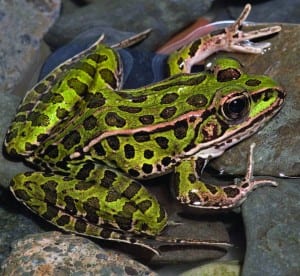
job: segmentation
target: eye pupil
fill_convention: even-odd
[[[242,95],[240,94],[233,98],[229,99],[224,103],[223,108],[223,115],[230,121],[237,121],[242,120],[249,111],[249,101],[247,95],[243,94]]]
[[[230,112],[237,113],[241,113],[244,109],[246,104],[245,99],[246,98],[238,98],[240,99],[236,99],[230,102],[228,108]]]

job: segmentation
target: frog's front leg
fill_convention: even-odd
[[[251,5],[247,4],[238,19],[233,24],[226,28],[213,32],[195,40],[192,42],[184,46],[169,56],[168,61],[170,76],[179,73],[190,73],[193,65],[198,64],[214,53],[221,51],[246,53],[257,54],[263,53],[264,49],[269,47],[271,43],[247,43],[252,39],[259,38],[280,32],[281,28],[280,26],[273,26],[252,31],[246,32],[240,30],[244,21],[246,20],[251,10]]]
[[[217,186],[205,183],[198,179],[202,171],[205,163],[203,159],[199,158],[196,160],[191,159],[189,160],[183,160],[175,169],[173,180],[174,189],[176,198],[183,204],[186,204],[192,207],[207,209],[230,209],[238,206],[245,200],[249,193],[258,187],[264,185],[268,185],[277,186],[277,183],[268,179],[258,180],[253,180],[253,154],[254,144],[251,144],[247,172],[245,178],[240,183],[232,185],[222,186]]]

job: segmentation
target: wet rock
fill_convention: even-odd
[[[278,176],[282,174],[290,176],[300,176],[300,132],[299,128],[300,122],[300,91],[299,84],[300,72],[299,68],[300,58],[300,46],[298,42],[298,38],[300,34],[300,25],[282,24],[282,31],[269,40],[272,44],[271,49],[262,55],[225,54],[225,55],[234,57],[241,61],[246,72],[253,74],[264,74],[270,76],[275,80],[286,90],[287,94],[285,105],[276,117],[271,120],[264,128],[253,136],[228,150],[221,156],[210,163],[215,168],[220,171],[225,171],[234,174],[244,175],[246,168],[246,160],[249,150],[250,144],[255,142],[256,146],[254,152],[254,162],[255,175],[267,175]],[[259,28],[260,24],[255,27]]]
[[[300,2],[297,0],[286,0],[284,3],[280,0],[273,0],[271,1],[256,1],[256,3],[253,3],[253,8],[248,20],[252,22],[272,22],[299,23],[299,16]],[[239,14],[245,2],[236,4],[238,3],[230,2],[232,3],[226,3],[227,5],[226,10],[227,8],[232,15],[235,19]]]
[[[11,243],[17,240],[22,238],[26,235],[34,233],[42,232],[43,230],[41,226],[43,224],[37,223],[37,219],[34,223],[32,220],[32,213],[29,212],[29,210],[25,209],[20,210],[20,204],[14,199],[12,194],[8,191],[0,189],[0,265],[9,254],[11,250]]]
[[[243,275],[247,276],[266,275],[300,275],[300,265],[299,261],[300,251],[300,192],[299,187],[300,183],[300,179],[283,179],[278,181],[278,187],[267,187],[259,189],[251,194],[243,205],[242,210],[246,230],[247,244],[247,248],[243,268]]]
[[[60,0],[46,1],[38,1],[15,0],[11,1],[2,1],[0,8],[0,35],[1,39],[0,52],[0,92],[5,93],[11,92],[18,83],[26,76],[28,81],[28,69],[31,64],[37,63],[39,58],[38,50],[40,46],[40,41],[58,16],[60,7]]]
[[[241,267],[238,263],[234,262],[213,262],[208,264],[200,266],[184,272],[180,274],[180,276],[184,276],[203,275],[226,276],[239,276],[240,274]]]
[[[131,259],[127,256],[113,251],[106,251],[89,240],[84,238],[72,235],[64,235],[58,232],[47,232],[41,234],[29,235],[22,239],[15,242],[12,246],[13,249],[10,255],[2,264],[2,271],[3,275],[59,275],[157,275],[145,266]]]
[[[62,10],[62,15],[47,35],[46,40],[51,46],[56,48],[68,42],[80,33],[95,28],[101,28],[108,27],[124,31],[137,32],[137,33],[149,28],[153,28],[153,35],[145,42],[144,47],[152,50],[168,38],[172,33],[176,32],[206,12],[209,8],[212,2],[211,0],[201,1],[194,0],[192,1],[158,1],[154,2],[129,0],[131,1],[115,1],[106,0],[102,1],[95,1],[89,5],[85,5],[75,9]]]
[[[20,101],[20,97],[13,94],[9,94],[3,93],[0,98],[0,145],[2,145],[5,137],[6,132],[11,122],[15,115],[17,107]],[[30,169],[21,162],[17,162],[13,160],[8,159],[4,152],[1,149],[0,154],[0,186],[8,188],[11,178],[18,173],[23,171],[27,171]]]

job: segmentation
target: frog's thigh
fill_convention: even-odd
[[[102,167],[96,167],[90,173],[88,180],[79,180],[73,177],[57,175],[52,173],[48,174],[41,172],[30,172],[15,176],[12,181],[11,188],[16,197],[30,209],[52,223],[65,230],[90,234],[97,237],[96,226],[106,225],[111,228],[123,230],[138,233],[145,233],[151,235],[156,235],[162,231],[166,224],[167,220],[166,212],[160,205],[156,199],[139,183],[116,171]],[[93,175],[98,177],[91,180]]]
[[[199,168],[196,160],[183,160],[179,165],[175,167],[175,171],[173,176],[172,183],[176,197],[182,204],[186,204],[192,207],[202,208],[221,209],[226,209],[235,207],[240,205],[249,191],[237,185],[217,186],[202,182],[199,178],[198,172],[200,172],[202,168]]]

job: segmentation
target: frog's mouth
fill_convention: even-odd
[[[229,129],[221,136],[208,142],[200,144],[198,150],[193,149],[193,153],[189,152],[189,154],[196,155],[201,158],[208,159],[215,158],[223,154],[224,151],[229,148],[245,139],[249,137],[258,131],[273,117],[279,112],[283,105],[286,94],[284,90],[280,87],[272,88],[273,93],[277,93],[276,100],[268,108],[263,111],[259,112],[256,116],[249,116],[243,123],[239,124],[239,127],[235,129]],[[262,94],[267,92],[266,90],[256,93],[258,98],[258,94]]]

